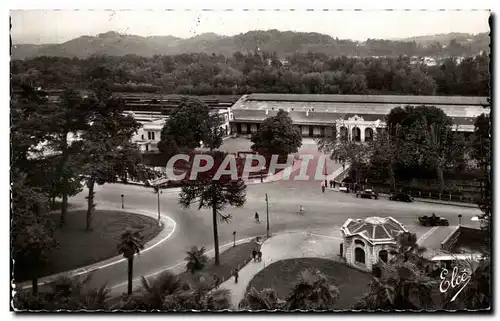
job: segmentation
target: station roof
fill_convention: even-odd
[[[242,96],[232,107],[235,122],[260,122],[266,118],[275,115],[280,108],[288,112],[295,123],[316,125],[331,124],[340,119],[346,119],[356,115],[361,117],[366,121],[385,121],[385,117],[393,108],[411,105],[431,105],[441,108],[447,115],[451,117],[455,125],[473,125],[476,117],[483,113],[489,113],[489,108],[484,108],[487,102],[487,97],[428,96],[379,96],[369,95],[365,96],[357,95],[309,95],[287,94],[252,94]]]
[[[488,104],[488,97],[452,96],[424,96],[384,95],[334,95],[312,94],[279,94],[255,93],[253,94],[245,95],[247,101],[265,101],[298,102],[312,102],[363,103],[390,104],[431,105],[476,105],[480,106]]]

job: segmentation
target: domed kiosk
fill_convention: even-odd
[[[369,217],[365,219],[348,219],[341,228],[343,240],[341,254],[345,259],[347,264],[362,270],[371,271],[373,265],[380,260],[387,262],[389,258],[389,251],[397,244],[396,237],[401,233],[409,231],[399,222],[391,217],[382,218],[380,217]]]

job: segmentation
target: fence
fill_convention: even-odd
[[[404,191],[411,196],[417,198],[446,201],[453,202],[473,204],[477,203],[477,198],[474,196],[448,192],[443,193],[420,191],[413,191],[408,189]],[[380,194],[385,194],[389,195],[392,193],[390,188],[385,186],[381,187],[376,185],[366,184],[358,184],[360,190],[370,189],[379,193]],[[354,184],[350,183],[345,183],[343,184],[349,186],[352,191],[354,191]]]

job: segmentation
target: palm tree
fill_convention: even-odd
[[[133,295],[127,299],[121,307],[122,309],[131,310],[159,310],[164,309],[164,302],[166,297],[173,295],[177,295],[184,291],[188,290],[189,288],[188,284],[183,281],[176,275],[166,270],[154,279],[148,279],[144,277],[141,278],[141,288]]]
[[[298,281],[286,300],[285,306],[285,310],[331,310],[338,297],[339,293],[337,286],[321,273],[317,270],[308,269],[301,272],[299,275]]]
[[[36,295],[31,295],[27,293],[16,294],[14,306],[19,309],[42,310],[103,310],[107,309],[110,296],[110,289],[105,285],[98,288],[89,288],[88,286],[92,273],[83,278],[76,277],[72,278],[66,276],[60,277],[50,283],[48,291],[45,291]]]
[[[133,263],[134,255],[139,253],[144,247],[143,238],[138,231],[134,231],[127,229],[121,236],[120,242],[117,246],[118,252],[124,256],[128,261],[128,294],[131,295],[132,293],[133,267]]]
[[[417,242],[417,237],[415,233],[408,232],[404,232],[399,234],[396,238],[397,244],[391,252],[389,253],[393,255],[392,261],[396,261],[405,262],[410,261],[417,265],[420,268],[425,267],[426,261],[422,255],[427,249],[421,246]]]
[[[190,250],[186,252],[187,256],[185,257],[186,265],[186,270],[191,273],[193,274],[197,271],[199,271],[203,269],[207,263],[208,261],[208,257],[204,254],[206,249],[202,246],[199,250],[196,246],[193,246]]]
[[[202,280],[198,280],[190,287],[189,291],[185,291],[177,298],[182,300],[180,305],[183,310],[191,310],[204,311],[213,310],[217,311],[229,309],[231,305],[231,299],[230,290],[226,289],[213,289],[213,284],[207,281]]]
[[[355,309],[368,310],[375,310],[379,309],[388,310],[412,310],[429,309],[433,308],[433,303],[432,295],[433,291],[438,285],[438,281],[425,275],[427,273],[411,261],[404,262],[396,260],[386,264],[382,262],[380,264],[380,273],[371,281],[369,291],[354,307]]]
[[[245,296],[239,304],[239,308],[243,310],[250,310],[254,311],[259,310],[280,310],[284,308],[285,301],[279,298],[276,290],[269,288],[259,291],[252,287],[245,295]]]

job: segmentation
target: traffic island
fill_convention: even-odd
[[[113,210],[95,210],[93,215],[92,224],[92,231],[86,231],[86,210],[78,210],[68,212],[65,226],[62,228],[57,227],[55,231],[55,237],[58,243],[58,247],[53,250],[49,256],[49,263],[41,272],[41,277],[72,270],[85,266],[91,265],[119,255],[116,248],[122,233],[128,228],[135,230],[139,230],[144,239],[145,243],[157,236],[164,226],[158,226],[158,221],[148,216],[132,213]],[[54,226],[58,226],[59,218],[59,214],[54,214]],[[29,279],[21,274],[17,279],[21,281]]]
[[[361,299],[368,290],[368,286],[372,278],[370,273],[364,272],[348,266],[342,263],[327,259],[317,258],[298,258],[278,261],[270,265],[255,275],[246,288],[247,294],[252,287],[259,291],[268,288],[276,290],[279,298],[284,299],[288,296],[295,285],[298,277],[301,271],[312,268],[318,270],[335,284],[338,288],[340,293],[336,302],[331,308],[335,310],[345,310],[352,309],[353,305]]]

